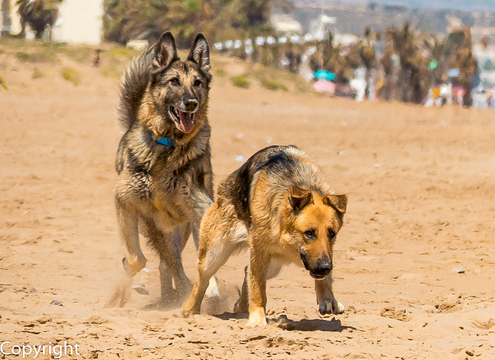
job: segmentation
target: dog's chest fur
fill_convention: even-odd
[[[205,188],[205,176],[211,175],[210,152],[210,146],[209,142],[210,132],[209,124],[205,124],[198,134],[187,143],[174,146],[166,146],[156,143],[144,128],[136,126],[128,131],[121,140],[117,156],[116,167],[119,175],[117,183],[117,192],[126,197],[126,203],[130,202],[138,207],[152,207],[151,211],[165,211],[170,219],[179,221],[188,215],[191,209],[190,194],[192,188]],[[173,208],[169,204],[174,204]]]

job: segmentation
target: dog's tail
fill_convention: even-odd
[[[117,110],[119,122],[125,132],[127,131],[137,119],[139,109],[142,99],[147,88],[154,55],[154,45],[152,45],[140,56],[133,60],[131,64],[121,79],[119,104]]]

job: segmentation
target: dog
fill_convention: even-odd
[[[341,314],[345,310],[342,304],[335,299],[332,288],[332,254],[337,234],[342,227],[347,205],[347,195],[335,195],[323,177],[320,168],[302,151],[294,146],[271,146],[257,152],[218,186],[216,201],[206,213],[201,223],[199,253],[198,274],[190,297],[183,306],[183,316],[188,317],[200,312],[200,306],[210,279],[227,260],[231,254],[244,248],[249,247],[249,263],[240,297],[234,308],[235,313],[249,311],[248,327],[266,325],[266,280],[277,275],[284,263],[302,264],[315,280],[316,296],[320,314]]]
[[[209,46],[203,34],[197,34],[186,61],[180,60],[174,38],[170,32],[165,32],[156,43],[147,49],[140,57],[133,61],[123,77],[120,89],[120,100],[118,110],[119,120],[125,132],[119,143],[116,161],[117,180],[115,188],[115,202],[119,229],[125,252],[125,256],[122,261],[125,272],[131,278],[144,268],[147,261],[140,247],[139,233],[145,236],[160,257],[161,300],[168,303],[188,297],[192,285],[183,268],[181,253],[191,232],[197,245],[201,218],[213,202],[213,176],[211,162],[210,138],[211,130],[207,117],[208,99],[211,79]],[[127,296],[117,294],[110,302],[123,307]]]

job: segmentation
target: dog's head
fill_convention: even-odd
[[[174,38],[170,32],[165,32],[152,49],[152,65],[148,87],[148,97],[145,102],[153,109],[148,111],[148,120],[153,131],[159,134],[167,132],[171,132],[180,138],[192,136],[201,129],[206,121],[206,116],[209,86],[211,80],[209,46],[203,34],[197,34],[186,61],[181,61],[178,55]]]
[[[329,275],[333,267],[332,259],[333,247],[338,233],[343,223],[343,218],[347,205],[347,197],[344,195],[321,195],[315,192],[307,191],[296,188],[291,188],[289,192],[288,210],[291,218],[291,223],[289,233],[291,243],[296,246],[305,267],[314,279],[322,279]]]

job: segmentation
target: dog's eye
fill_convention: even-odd
[[[311,229],[304,231],[304,235],[307,239],[312,240],[313,240],[317,237],[316,236],[315,230]]]
[[[194,85],[196,87],[200,87],[202,85],[202,81],[198,80],[195,80]]]
[[[328,230],[328,235],[330,240],[331,238],[331,240],[335,238],[336,234],[330,227]]]
[[[174,86],[179,86],[180,84],[180,82],[178,78],[172,78],[169,82]]]

